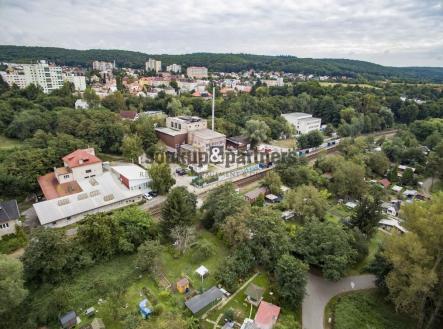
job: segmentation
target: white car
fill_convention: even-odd
[[[154,198],[148,193],[144,193],[143,196],[144,199],[148,200],[152,200]]]

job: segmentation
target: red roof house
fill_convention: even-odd
[[[280,311],[280,307],[268,302],[262,301],[259,307],[255,317],[254,322],[255,326],[259,329],[272,329],[276,322],[277,322]]]
[[[95,156],[95,152],[93,148],[88,148],[90,149],[79,149],[69,154],[62,158],[66,168],[67,167],[72,168],[79,167],[84,165],[88,165],[102,162],[99,158]]]
[[[391,183],[388,179],[384,178],[385,179],[382,179],[378,181],[380,185],[381,184],[384,188],[388,188],[391,184]]]

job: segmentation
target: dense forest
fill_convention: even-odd
[[[175,63],[186,66],[197,65],[206,66],[212,71],[236,72],[249,69],[323,75],[344,76],[374,80],[384,79],[401,80],[443,82],[443,68],[421,67],[407,67],[403,68],[393,67],[388,67],[362,61],[342,59],[323,59],[299,58],[292,56],[270,56],[246,54],[230,54],[198,53],[179,55],[150,55],[140,52],[120,50],[105,50],[99,49],[79,50],[49,47],[33,47],[0,45],[0,61],[30,62],[42,59],[53,61],[61,65],[69,65],[90,66],[93,60],[116,61],[117,65],[121,67],[143,68],[146,60],[151,57],[161,60],[164,65]]]

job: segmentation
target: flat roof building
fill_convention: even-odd
[[[316,130],[320,130],[321,126],[321,118],[314,118],[311,114],[299,112],[294,112],[292,113],[281,114],[288,122],[294,126],[297,135],[305,134]]]

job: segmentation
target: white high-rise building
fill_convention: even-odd
[[[209,77],[208,76],[208,69],[205,67],[197,67],[193,66],[187,68],[187,76],[191,78],[200,79]]]
[[[11,86],[15,84],[21,88],[24,88],[31,84],[39,85],[46,94],[63,86],[62,69],[61,67],[47,64],[46,61],[41,61],[37,64],[23,64],[19,66],[17,65],[12,72],[2,72],[1,75],[4,80]]]
[[[161,71],[161,61],[158,61],[154,59],[150,58],[149,59],[145,64],[146,71],[154,71],[157,73]]]
[[[69,81],[67,82],[73,83],[76,91],[84,91],[86,88],[86,80],[85,76],[73,75],[75,74],[70,73],[68,74],[64,74],[63,77],[64,81]]]
[[[175,64],[174,64],[167,66],[166,69],[167,72],[180,73],[181,73],[181,65]]]
[[[93,70],[104,71],[112,71],[115,67],[115,60],[114,63],[110,62],[100,61],[93,61]]]

